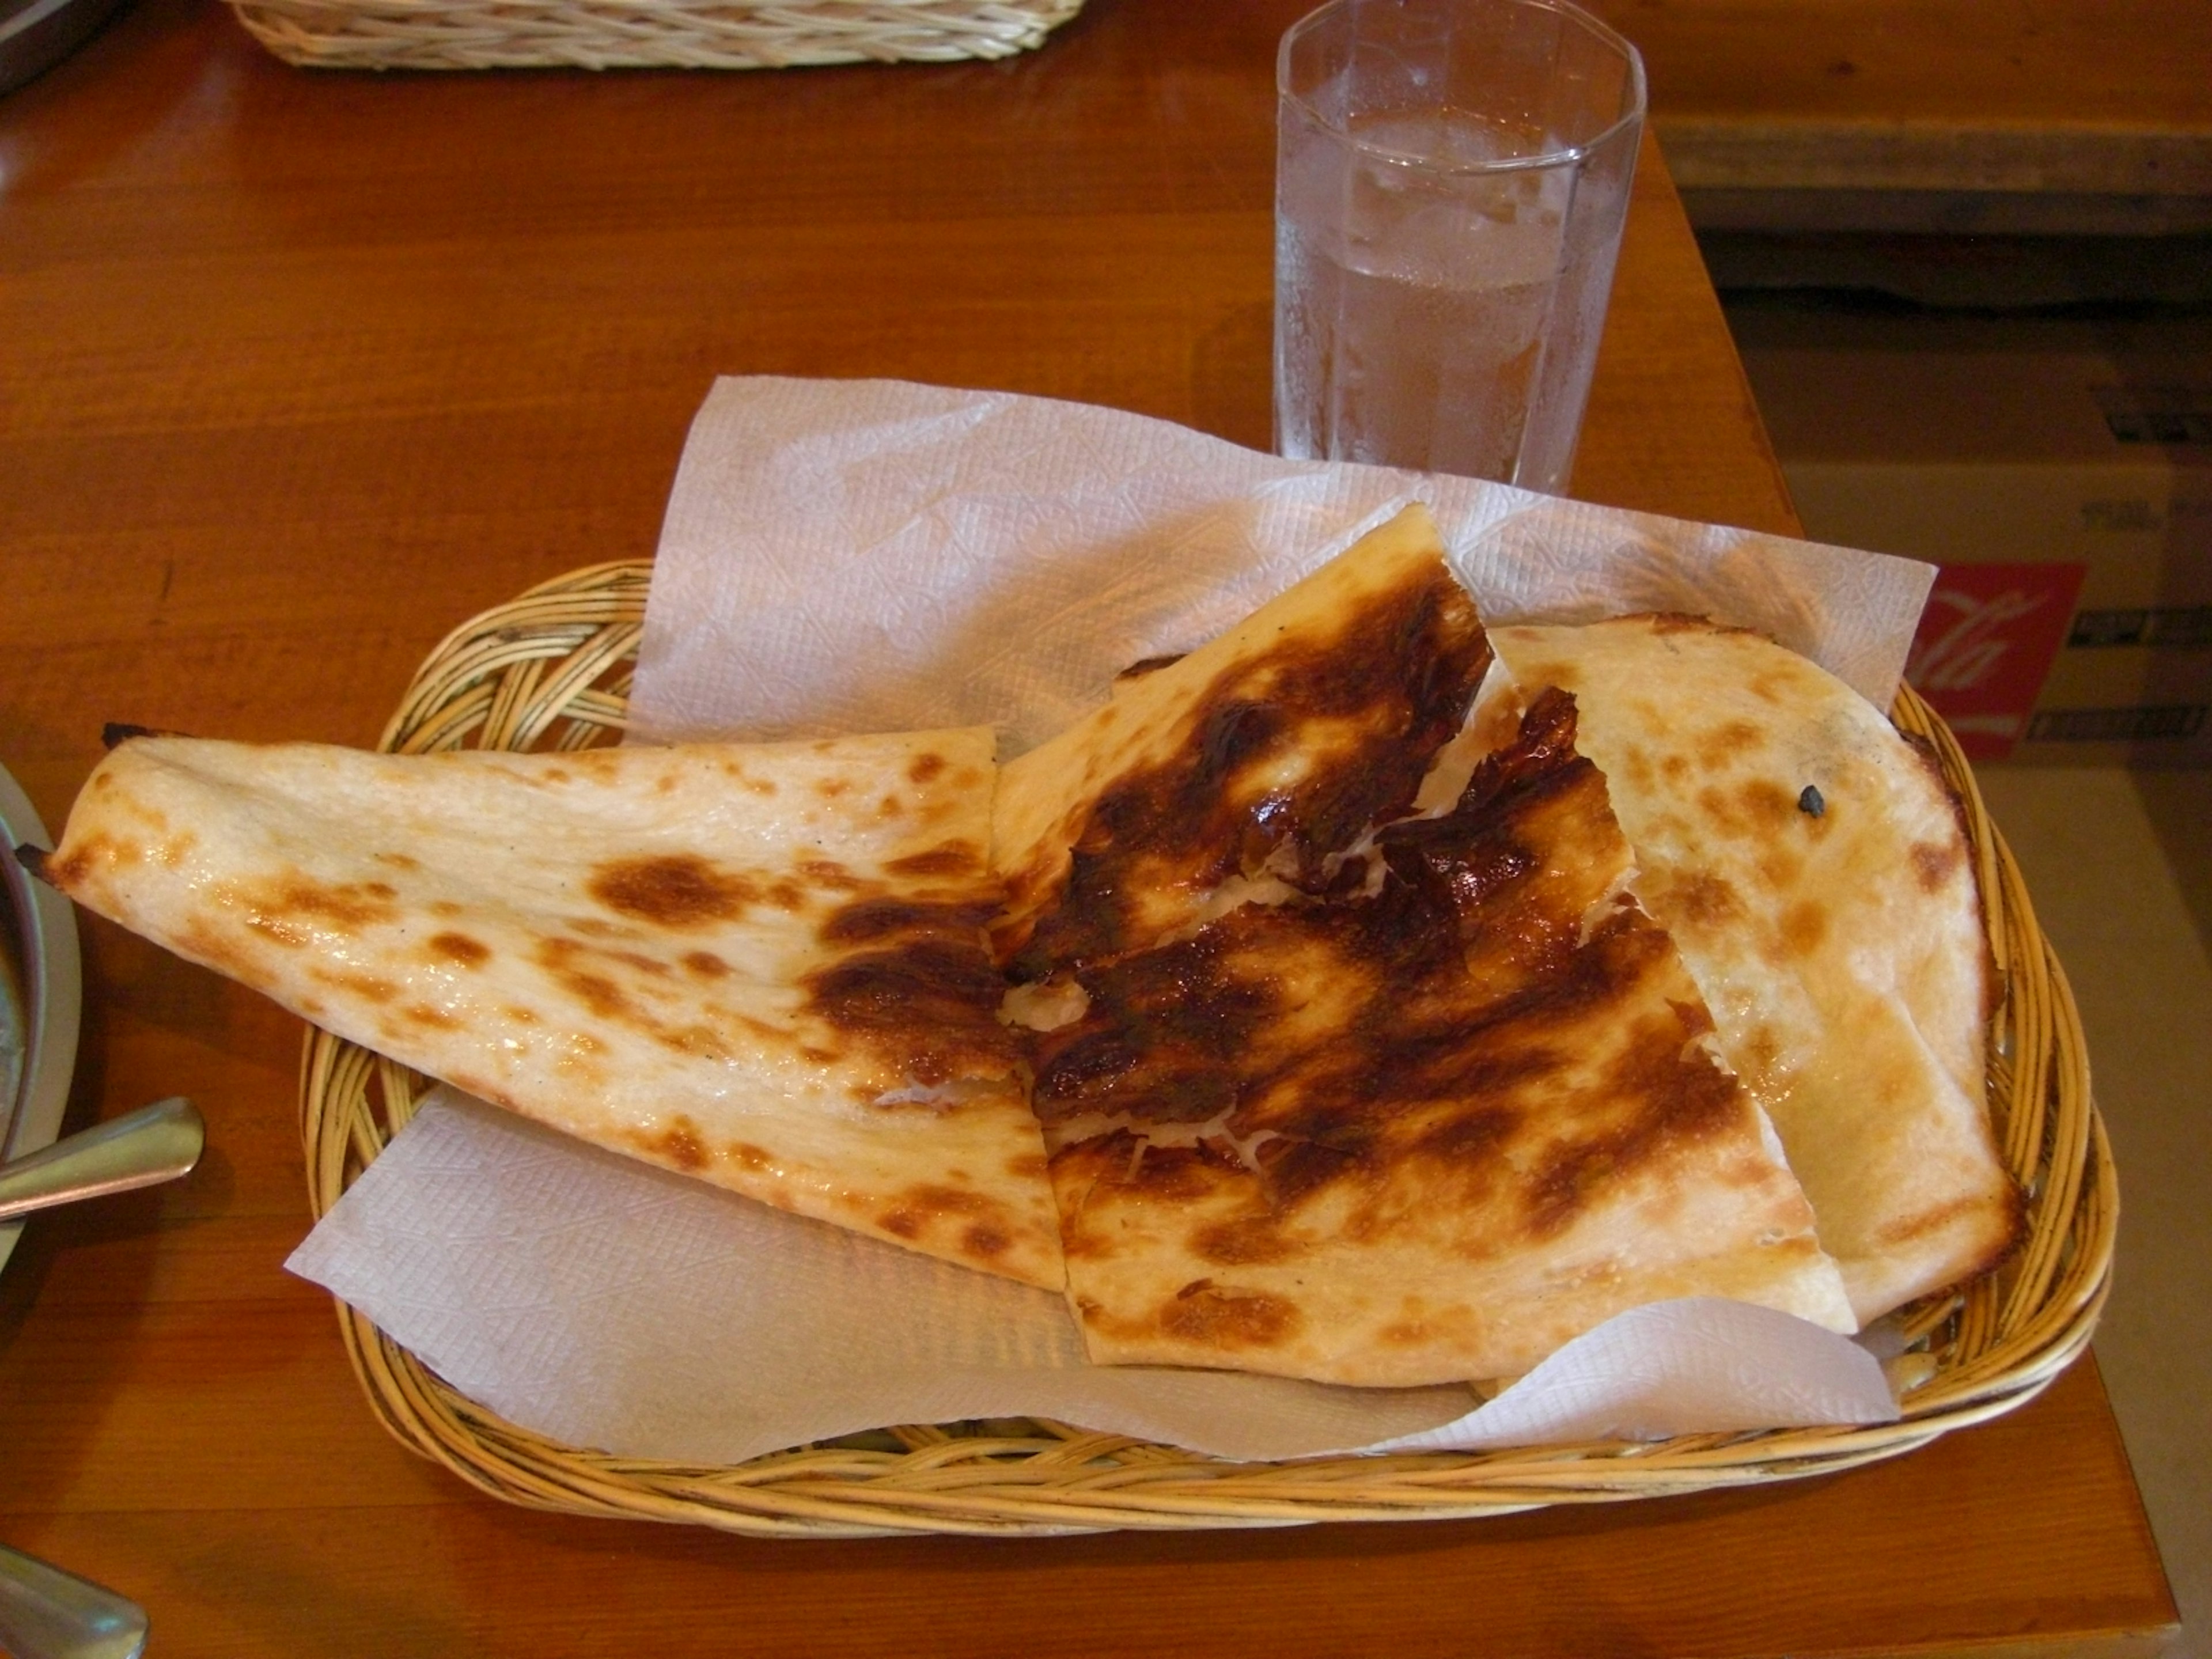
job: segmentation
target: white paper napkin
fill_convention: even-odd
[[[694,422],[662,532],[631,714],[635,733],[656,741],[717,735],[762,738],[994,723],[1007,736],[1006,758],[1055,732],[1091,705],[1120,668],[1208,640],[1414,498],[1431,504],[1457,568],[1491,622],[1574,622],[1645,610],[1686,610],[1761,631],[1822,664],[1884,708],[1893,694],[1935,569],[1916,562],[1566,501],[1496,484],[1359,465],[1284,461],[1157,420],[1085,405],[888,382],[750,378],[720,380]]]
[[[1280,461],[1154,420],[1085,406],[887,382],[720,381],[693,425],[663,532],[632,708],[634,734],[665,739],[996,724],[1011,756],[1087,708],[1127,662],[1199,644],[1417,496],[1434,508],[1456,565],[1491,620],[1577,620],[1658,608],[1762,629],[1887,706],[1934,572],[1915,562],[1383,469]],[[1589,1332],[1479,1411],[1468,1389],[1355,1390],[1224,1373],[1090,1366],[1060,1299],[793,1217],[565,1140],[482,1105],[445,1096],[427,1106],[316,1229],[289,1265],[353,1304],[468,1395],[528,1428],[614,1453],[714,1463],[884,1424],[1038,1415],[1240,1459],[1356,1449],[1470,1448],[1893,1419],[1880,1365],[1860,1346],[1788,1316],[1711,1298],[1654,1305]]]
[[[1881,1420],[1893,1413],[1879,1364],[1855,1346],[1782,1314],[1713,1299],[1652,1305],[1587,1334],[1484,1407],[1466,1387],[1362,1390],[1225,1372],[1089,1365],[1062,1298],[760,1206],[689,1179],[591,1148],[454,1091],[439,1089],[287,1263],[356,1307],[453,1385],[507,1419],[564,1441],[628,1455],[718,1464],[885,1424],[1036,1415],[1237,1459],[1279,1459],[1342,1450],[1472,1449],[1799,1423]]]

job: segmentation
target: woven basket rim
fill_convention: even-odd
[[[1555,1504],[1608,1502],[1817,1475],[1892,1456],[2026,1404],[2085,1350],[2108,1291],[2118,1198],[2109,1146],[2092,1098],[2080,1022],[2066,979],[1954,737],[1917,694],[1901,686],[1892,714],[1900,732],[1923,743],[1958,793],[1980,878],[1987,933],[2004,998],[1993,1024],[1990,1098],[2001,1150],[2029,1195],[2029,1238],[1999,1272],[1907,1312],[1929,1354],[1894,1425],[1682,1437],[1674,1440],[1239,1463],[1058,1423],[903,1426],[718,1468],[622,1457],[565,1445],[514,1425],[466,1399],[350,1306],[336,1303],[344,1346],[373,1410],[399,1442],[501,1499],[564,1512],[685,1522],[759,1535],[851,1535],[910,1531],[1039,1534],[1116,1528],[1180,1528],[1493,1514]],[[583,746],[621,731],[653,565],[625,560],[569,572],[462,623],[428,656],[379,744],[388,750]],[[311,1207],[318,1220],[405,1121],[426,1079],[310,1027],[302,1058],[301,1109]]]
[[[487,70],[527,68],[748,70],[1004,58],[1034,48],[1079,11],[1084,0],[228,0],[243,28],[273,55],[296,66],[337,69]]]

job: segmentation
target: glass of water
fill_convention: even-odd
[[[1287,32],[1279,58],[1275,385],[1276,447],[1284,456],[1370,462],[1498,480],[1557,494],[1568,478],[1598,344],[1644,114],[1644,75],[1633,46],[1565,0],[1333,0]]]

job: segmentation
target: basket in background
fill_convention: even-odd
[[[2071,994],[1955,741],[1923,701],[1904,688],[1892,712],[1900,730],[1927,743],[1963,802],[2002,1001],[1991,1026],[1990,1097],[2000,1148],[2029,1199],[2028,1239],[2002,1271],[1904,1311],[1911,1348],[1891,1369],[1901,1393],[1901,1420],[1876,1427],[1783,1430],[1472,1453],[1423,1453],[1243,1464],[1044,1420],[902,1426],[718,1468],[626,1458],[562,1444],[509,1423],[460,1395],[353,1309],[337,1305],[343,1340],[373,1408],[400,1442],[499,1498],[557,1511],[691,1522],[762,1535],[835,1535],[908,1531],[1030,1534],[1113,1528],[1182,1528],[1474,1516],[1556,1504],[1614,1501],[1820,1474],[1902,1453],[2031,1400],[2086,1348],[2108,1285],[2118,1204],[2109,1148],[2090,1097],[2086,1054]],[[578,749],[618,737],[643,623],[651,564],[624,562],[560,577],[463,625],[428,659],[380,745],[386,750]],[[358,1047],[311,1030],[302,1060],[301,1109],[311,1204],[319,1219],[408,1119],[428,1081]]]
[[[532,67],[747,69],[895,61],[941,62],[1007,57],[1040,45],[1048,31],[1076,15],[1083,0],[786,0],[786,3],[751,3],[750,0],[231,0],[240,21],[257,40],[285,62],[314,68],[465,70]]]

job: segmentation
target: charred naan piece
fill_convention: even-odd
[[[43,873],[86,907],[262,992],[325,1029],[580,1139],[942,1258],[1056,1290],[1063,1286],[1056,1222],[1015,1042],[995,1016],[1003,989],[986,941],[1001,891],[986,861],[994,770],[992,732],[981,728],[795,744],[391,757],[308,744],[264,747],[151,736],[129,738],[94,772]]]
[[[1095,1361],[1232,1367],[1356,1385],[1407,1386],[1517,1373],[1613,1314],[1665,1297],[1715,1295],[1760,1303],[1844,1332],[1855,1328],[1841,1282],[1760,1112],[1714,1054],[1710,1015],[1664,932],[1622,894],[1631,862],[1595,767],[1575,752],[1573,700],[1554,693],[1534,704],[1513,744],[1485,760],[1449,813],[1386,827],[1364,854],[1384,866],[1361,890],[1239,907],[1164,945],[1077,966],[1080,1016],[1037,1036],[1034,1105],[1047,1130],[1073,1304]]]
[[[1975,874],[1958,803],[1933,766],[1865,700],[1807,659],[1757,635],[1680,617],[1641,616],[1572,628],[1507,628],[1493,634],[1500,658],[1523,687],[1565,687],[1581,708],[1579,744],[1601,770],[1639,868],[1633,890],[1674,938],[1714,1014],[1723,1054],[1771,1115],[1863,1323],[1911,1299],[1989,1271],[2014,1248],[2022,1229],[2022,1198],[1995,1150],[1985,1101],[1990,976]]]
[[[994,824],[994,861],[1008,882],[1008,910],[992,932],[1001,959],[1024,982],[1163,939],[1253,894],[1323,890],[1336,876],[1340,855],[1369,826],[1407,813],[1437,754],[1458,734],[1492,658],[1475,605],[1444,564],[1442,544],[1425,507],[1413,506],[1207,645],[1123,681],[1106,704],[1002,769]]]

